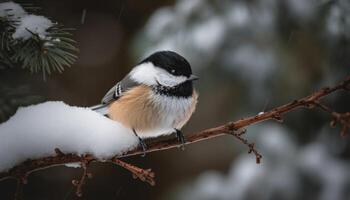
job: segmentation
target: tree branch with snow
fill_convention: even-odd
[[[96,113],[87,108],[69,106],[61,102],[48,102],[41,104],[19,109],[15,115],[6,122],[0,125],[0,131],[2,138],[0,142],[0,175],[0,181],[9,178],[18,179],[18,192],[26,182],[26,177],[33,172],[55,166],[73,163],[77,164],[84,170],[81,179],[71,181],[77,188],[76,192],[77,196],[82,196],[82,188],[87,178],[93,177],[88,171],[88,167],[91,162],[109,162],[129,170],[137,178],[154,186],[154,173],[149,169],[142,169],[119,159],[121,158],[143,154],[143,149],[137,148],[138,140],[132,132],[118,123]],[[332,87],[325,87],[309,95],[272,109],[266,112],[262,112],[257,115],[226,123],[220,126],[203,130],[189,135],[186,139],[186,145],[224,135],[231,135],[248,147],[250,153],[255,155],[257,164],[261,159],[261,154],[256,150],[255,145],[242,137],[245,133],[244,128],[248,126],[268,120],[272,120],[282,123],[284,115],[299,108],[318,109],[327,113],[331,116],[330,124],[333,128],[337,123],[341,128],[341,136],[345,137],[350,127],[350,112],[339,113],[322,103],[321,99],[340,90],[350,91],[350,76]],[[178,147],[181,145],[176,138],[149,143],[147,153]],[[34,116],[45,116],[40,118]]]
[[[31,9],[23,7],[19,4],[9,1],[0,4],[0,68],[11,68],[19,66],[20,67],[28,70],[32,73],[42,73],[44,78],[52,73],[57,72],[62,73],[65,67],[70,67],[76,61],[78,49],[75,46],[75,42],[72,38],[71,29],[65,28],[61,24],[52,21],[46,17],[30,13]]]

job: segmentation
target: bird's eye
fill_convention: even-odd
[[[171,72],[173,74],[177,71],[174,69],[172,69]]]

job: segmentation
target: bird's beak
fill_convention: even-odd
[[[190,75],[190,78],[189,76],[188,81],[194,81],[199,79],[199,77],[195,75]]]

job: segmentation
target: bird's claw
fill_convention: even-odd
[[[175,129],[176,136],[179,142],[181,142],[181,147],[180,145],[181,150],[185,150],[185,145],[186,141],[184,136],[182,132],[178,129]]]
[[[146,156],[147,146],[143,139],[142,139],[139,137],[138,136],[139,142],[139,143],[143,151],[143,154],[140,156],[145,157]]]
[[[132,130],[134,133],[137,138],[138,136],[139,142],[139,143],[143,151],[143,154],[140,156],[145,157],[146,156],[147,146],[143,139],[140,137],[138,135],[135,129],[132,129]]]

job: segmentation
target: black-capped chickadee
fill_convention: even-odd
[[[146,151],[146,145],[141,138],[148,138],[175,133],[179,140],[183,145],[185,141],[183,135],[180,130],[186,123],[194,112],[197,102],[198,95],[193,86],[193,82],[199,78],[192,74],[191,66],[185,58],[175,52],[169,51],[160,51],[151,55],[142,61],[132,69],[132,71],[128,74],[119,82],[109,90],[102,100],[102,104],[90,108],[107,116],[110,118],[121,123],[125,126],[131,128],[136,136],[138,136],[141,145],[144,151]]]

